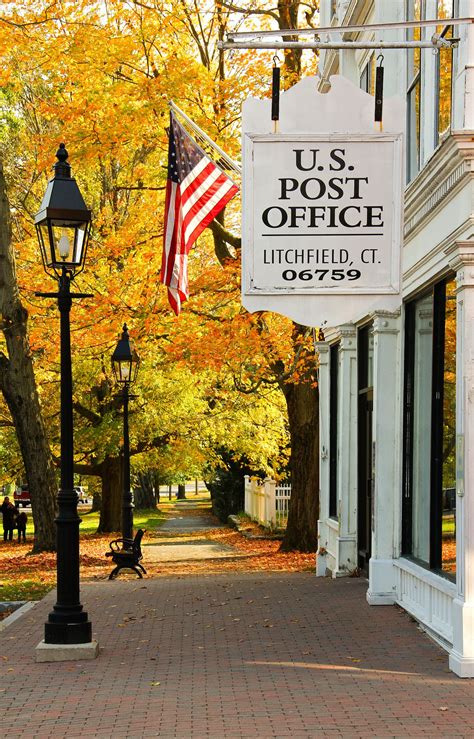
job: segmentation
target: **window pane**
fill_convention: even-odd
[[[407,144],[408,164],[408,180],[410,181],[417,173],[419,169],[420,137],[420,79],[419,76],[415,85],[408,94],[407,107],[407,111],[408,117],[407,124],[408,146]]]
[[[451,95],[452,85],[452,50],[444,48],[439,51],[438,59],[439,71],[439,77],[438,81],[439,89],[438,126],[438,136],[440,136],[449,130],[451,122],[452,94]],[[446,38],[452,38],[452,29],[446,34]]]
[[[360,76],[360,80],[359,85],[362,90],[366,92],[368,91],[368,66],[366,65],[363,70]]]
[[[368,338],[368,352],[367,375],[367,387],[373,387],[374,382],[373,380],[374,358],[374,337],[373,328],[371,327],[369,331]]]
[[[420,100],[421,78],[421,49],[407,49],[407,181],[411,180],[417,173],[419,169],[420,135]],[[424,16],[421,0],[408,0],[407,7],[407,20],[419,20]],[[421,28],[407,29],[407,40],[421,40]]]
[[[443,48],[439,50],[437,57],[437,82],[438,104],[438,137],[449,130],[451,122],[452,94],[452,49],[447,48]],[[438,0],[437,14],[437,18],[448,19],[453,16],[453,0]],[[453,31],[452,27],[445,31],[443,26],[437,26],[436,32],[442,34],[444,38],[453,38]]]
[[[413,483],[412,518],[412,552],[413,556],[429,564],[430,524],[430,484],[431,438],[432,359],[433,341],[433,296],[429,295],[415,302],[414,341],[415,345],[414,360],[413,427]]]
[[[438,0],[437,14],[435,18],[445,19],[453,17],[453,0]]]
[[[360,77],[360,88],[372,95],[376,94],[375,93],[375,70],[376,64],[375,55],[372,53],[369,59],[366,64]]]
[[[442,513],[442,569],[447,572],[456,573],[456,530],[455,526],[456,494],[456,402],[455,394],[456,386],[456,307],[455,284],[453,279],[446,286],[445,340],[444,353],[444,391],[443,414],[443,444],[442,489],[443,498]]]
[[[330,351],[330,456],[329,460],[330,466],[329,510],[329,516],[333,518],[337,518],[337,467],[338,457],[337,450],[338,428],[338,394],[339,345],[332,345]]]

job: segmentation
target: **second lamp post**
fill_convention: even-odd
[[[123,485],[122,512],[122,537],[129,540],[133,540],[133,494],[131,490],[130,471],[130,452],[129,431],[128,412],[130,395],[129,390],[130,386],[136,379],[140,362],[139,356],[130,341],[127,325],[124,323],[122,335],[112,355],[112,367],[116,381],[122,386],[123,410]]]

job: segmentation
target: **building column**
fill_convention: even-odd
[[[333,577],[349,574],[357,569],[357,504],[358,488],[357,465],[357,424],[358,402],[357,369],[357,331],[354,325],[347,324],[340,327],[339,362],[338,434],[338,512],[339,530],[337,541],[336,567],[333,573]]]
[[[329,514],[329,435],[330,380],[329,365],[329,343],[320,341],[315,345],[319,360],[318,373],[319,399],[319,414],[320,432],[319,436],[320,452],[320,480],[319,503],[318,538],[318,551],[316,565],[316,575],[325,577],[328,564],[327,548],[329,541],[329,534],[327,521]]]
[[[446,251],[452,269],[456,271],[457,293],[456,385],[456,430],[457,436],[456,471],[456,596],[453,602],[453,645],[449,659],[449,668],[461,677],[474,677],[474,456],[471,452],[474,448],[474,241],[457,242]]]
[[[320,414],[320,517],[318,522],[319,546],[317,565],[317,576],[324,576],[329,572],[333,578],[350,574],[357,568],[357,330],[353,325],[349,324],[338,327],[333,336],[339,343],[337,449],[337,518],[329,518],[330,465],[330,343],[318,342],[319,360]]]
[[[372,549],[369,564],[369,587],[367,593],[367,601],[372,605],[384,605],[393,604],[396,599],[396,578],[393,559],[399,555],[400,541],[401,479],[400,440],[402,430],[400,361],[400,314],[381,311],[373,314],[374,357],[373,376],[374,395],[373,418],[373,438],[372,461],[374,472],[374,490],[372,500]]]

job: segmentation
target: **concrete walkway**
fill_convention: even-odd
[[[203,534],[223,526],[206,508],[202,508],[203,499],[176,501],[171,508],[166,521],[154,534],[145,536],[143,547],[144,561],[157,563],[194,561],[229,558],[246,558],[246,554],[237,552],[233,548],[217,542],[194,538],[196,533]],[[194,512],[200,515],[188,515]]]
[[[53,593],[1,633],[0,732],[4,737],[53,738],[100,737],[106,739],[153,737],[170,738],[315,737],[474,737],[474,681],[462,681],[448,671],[446,653],[428,639],[406,613],[395,607],[369,607],[365,601],[366,582],[362,579],[318,579],[311,573],[252,573],[93,582],[83,585],[81,596],[102,651],[95,661],[45,664],[34,663],[34,648],[43,636],[43,623],[55,599]]]

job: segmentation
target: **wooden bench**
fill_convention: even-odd
[[[133,539],[117,539],[110,542],[109,544],[111,551],[106,552],[106,556],[111,557],[116,566],[109,575],[109,580],[114,579],[119,573],[121,569],[132,569],[142,579],[142,572],[146,575],[146,571],[140,563],[143,557],[141,547],[141,543],[145,530],[139,529]]]

